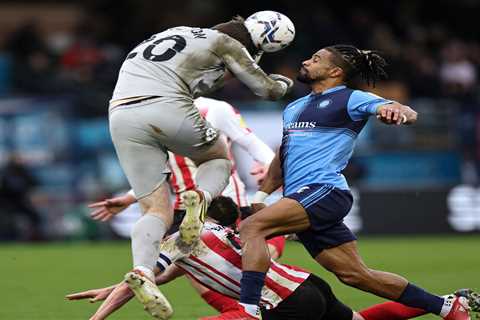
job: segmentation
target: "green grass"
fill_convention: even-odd
[[[118,281],[130,267],[130,248],[127,242],[106,243],[54,244],[42,245],[0,245],[1,264],[0,319],[26,319],[30,320],[41,319],[62,320],[87,319],[94,311],[96,306],[83,301],[69,302],[64,299],[64,295],[71,292],[108,285]],[[363,238],[359,241],[361,253],[370,267],[398,273],[406,277],[411,281],[435,293],[447,293],[457,288],[468,287],[480,289],[480,236],[444,237],[411,237],[405,238]],[[338,297],[353,308],[358,309],[383,300],[343,285],[309,258],[300,244],[289,242],[282,261],[291,264],[295,264],[306,268],[327,280],[332,286]],[[214,314],[213,310],[202,301],[184,279],[179,279],[174,283],[164,286],[163,290],[170,300],[175,310],[174,319],[195,319],[201,316]],[[150,319],[135,300],[114,315],[110,319]],[[427,316],[420,319],[437,319],[433,316]]]

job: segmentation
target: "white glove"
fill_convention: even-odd
[[[285,76],[278,74],[269,74],[269,78],[280,83],[281,85],[285,87],[285,93],[288,93],[293,86],[294,82],[289,78]]]

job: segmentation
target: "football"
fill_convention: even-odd
[[[272,11],[261,11],[253,14],[245,20],[245,25],[256,47],[261,50],[267,52],[276,52],[288,46],[293,40],[295,36],[295,27],[291,20],[286,16],[278,12]]]

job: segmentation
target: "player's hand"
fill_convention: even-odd
[[[111,218],[125,209],[137,200],[130,194],[125,195],[121,196],[94,203],[88,205],[89,208],[95,209],[90,215],[94,220],[107,221],[111,219]]]
[[[285,92],[285,94],[289,92],[293,86],[294,85],[294,81],[291,79],[285,76],[278,74],[269,74],[269,78],[270,78],[275,81],[282,83],[282,85],[284,85],[286,89]]]
[[[251,204],[252,212],[253,213],[255,213],[265,208],[266,206],[266,204],[264,203],[253,203]]]
[[[392,125],[411,124],[417,121],[418,113],[409,107],[398,103],[393,103],[385,105],[379,107],[379,110],[377,110],[377,119],[386,124]]]
[[[88,320],[103,320],[110,316],[114,312],[120,308],[126,303],[133,297],[133,292],[129,288],[127,284],[123,282],[115,287],[115,288],[108,296],[105,300],[96,311],[95,314]]]
[[[254,177],[256,181],[258,186],[260,186],[265,178],[267,174],[268,170],[268,166],[265,166],[257,162],[255,162],[250,171],[250,174]]]
[[[100,301],[105,300],[108,296],[114,289],[116,287],[107,287],[109,288],[93,289],[85,291],[66,295],[67,300],[78,300],[89,299],[89,303],[94,303]]]

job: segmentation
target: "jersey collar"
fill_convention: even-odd
[[[344,85],[338,85],[340,86],[336,86],[328,89],[320,93],[313,93],[312,91],[311,95],[323,95],[340,90],[346,88],[346,86]]]

